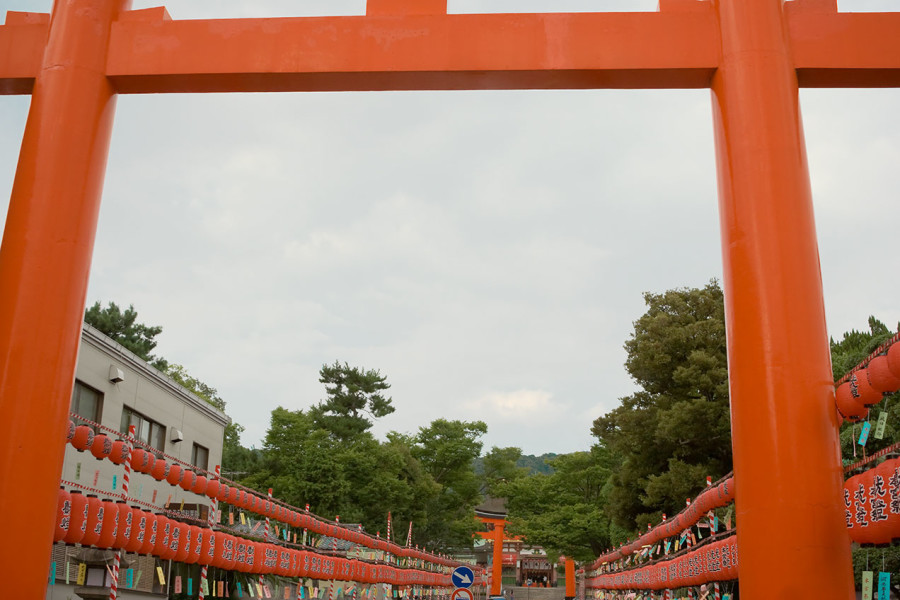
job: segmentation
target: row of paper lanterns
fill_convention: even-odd
[[[851,540],[861,544],[887,544],[900,537],[900,458],[887,459],[878,466],[846,479],[844,486],[844,499],[846,522]]]
[[[673,518],[667,520],[651,529],[634,541],[629,542],[619,548],[604,554],[595,560],[588,570],[594,570],[604,563],[610,563],[630,556],[645,547],[654,545],[660,541],[677,535],[696,524],[711,510],[728,505],[734,500],[735,494],[734,477],[730,477],[717,485],[708,487],[686,508]]]
[[[315,579],[354,581],[362,583],[386,583],[394,585],[417,585],[447,587],[451,585],[449,576],[419,570],[403,569],[334,557],[321,556],[313,552],[296,550],[269,543],[253,541],[209,528],[186,524],[121,501],[114,501],[60,488],[58,500],[58,510],[54,541],[136,553],[189,564],[199,564],[248,573],[273,574],[288,577],[307,577]]]
[[[878,403],[882,400],[884,394],[889,394],[900,390],[900,343],[894,343],[885,354],[875,357],[865,367],[854,372],[847,381],[838,386],[836,390],[835,402],[840,415],[845,419],[856,422],[867,414],[869,407]]]
[[[713,541],[671,559],[658,561],[653,564],[618,573],[601,575],[587,579],[585,585],[587,589],[608,590],[662,590],[701,585],[707,583],[734,580],[738,578],[738,559],[736,535],[726,539]]]
[[[196,473],[176,463],[171,463],[141,448],[135,447],[129,456],[127,443],[121,439],[115,441],[104,433],[95,434],[92,427],[85,425],[76,426],[70,419],[67,440],[77,450],[83,452],[88,451],[99,460],[107,459],[118,465],[122,465],[128,460],[134,472],[148,474],[158,481],[165,481],[186,491],[214,499],[265,517],[272,518],[297,528],[307,529],[316,534],[340,539],[397,556],[416,559],[445,567],[451,567],[461,564],[448,558],[413,548],[405,548],[391,542],[320,520],[304,511],[295,511],[267,499]]]

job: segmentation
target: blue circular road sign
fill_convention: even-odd
[[[455,568],[451,576],[453,585],[458,588],[468,588],[472,586],[474,581],[474,571],[470,568],[466,566],[460,566]]]

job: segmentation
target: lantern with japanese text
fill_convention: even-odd
[[[72,520],[72,510],[71,493],[67,491],[64,487],[60,487],[58,493],[58,500],[56,524],[54,535],[54,542],[58,542],[64,540],[68,532],[69,527]]]
[[[235,543],[235,562],[236,560],[235,569],[241,572],[249,572],[249,568],[247,547],[250,542],[242,538],[238,537]]]
[[[94,432],[92,428],[86,425],[81,425],[76,427],[74,435],[71,441],[72,446],[79,452],[83,452],[91,447],[94,437]]]
[[[169,473],[166,478],[166,480],[169,484],[173,486],[177,485],[181,482],[183,475],[183,471],[182,467],[178,464],[171,464],[169,469]]]
[[[88,509],[86,527],[84,535],[80,543],[85,546],[94,546],[100,536],[102,528],[102,522],[104,511],[102,502],[96,495],[90,494],[87,497],[87,505]]]
[[[130,454],[129,449],[125,441],[121,440],[118,440],[114,442],[113,441],[112,450],[109,456],[110,461],[117,465],[121,465],[130,459]]]
[[[156,458],[154,461],[153,466],[150,473],[153,478],[158,481],[162,481],[167,478],[169,471],[169,463],[163,458]]]
[[[145,536],[141,546],[138,552],[143,555],[150,555],[154,552],[159,524],[157,515],[155,515],[151,512],[147,510],[142,512],[142,516],[146,521],[145,532]]]
[[[74,437],[76,428],[75,422],[70,419],[68,423],[66,435],[66,441],[70,443]]]
[[[216,531],[218,532],[214,532],[214,558],[211,564],[215,567],[225,569],[230,561],[229,549],[226,546],[229,536],[223,532]]]
[[[216,498],[219,502],[226,502],[228,498],[229,492],[230,489],[228,485],[220,482],[220,484]]]
[[[216,539],[215,532],[209,528],[204,528],[202,535],[202,540],[200,556],[198,560],[199,564],[204,565],[211,565],[215,558],[215,543]]]
[[[191,534],[191,543],[186,561],[187,564],[194,564],[198,563],[202,552],[203,536],[206,530],[198,526],[193,525],[190,526]]]
[[[182,489],[186,491],[190,491],[194,484],[196,478],[196,474],[191,470],[185,469],[183,472],[182,479],[179,484]]]
[[[190,527],[186,523],[178,522],[176,526],[176,533],[177,545],[175,555],[173,558],[176,562],[184,563],[188,554],[190,545]]]
[[[157,532],[154,549],[152,553],[155,556],[162,559],[169,554],[168,545],[173,523],[169,518],[162,514],[158,513],[156,517],[157,519]]]
[[[92,455],[98,460],[102,460],[108,457],[112,450],[112,440],[106,434],[100,433],[94,436],[90,450]]]
[[[117,549],[121,549],[126,546],[131,533],[131,529],[133,516],[130,507],[122,500],[118,500],[115,504],[118,515],[118,523],[116,539],[112,546]]]
[[[240,490],[237,488],[232,486],[228,490],[226,501],[229,504],[233,506],[237,506],[240,494]]]
[[[145,539],[146,533],[147,519],[143,510],[137,506],[130,506],[131,516],[131,528],[129,537],[124,548],[127,552],[135,553],[139,552]]]
[[[115,545],[118,533],[119,525],[119,512],[114,502],[108,499],[103,499],[101,509],[101,514],[99,518],[99,522],[101,529],[101,533],[97,540],[93,545],[99,548],[106,549],[111,548]]]
[[[208,482],[207,478],[205,476],[197,474],[190,491],[197,495],[201,495],[205,494]]]
[[[70,502],[71,506],[70,519],[66,534],[62,540],[67,544],[74,544],[79,543],[85,534],[88,515],[88,500],[80,491],[74,490],[70,494]]]
[[[879,392],[872,388],[868,378],[868,369],[864,368],[858,370],[852,374],[849,381],[851,388],[851,393],[866,406],[868,407],[878,403],[882,400],[883,395]]]
[[[130,464],[134,471],[141,472],[141,468],[149,465],[151,460],[155,461],[154,457],[145,450],[139,447],[134,447],[131,454]]]
[[[850,382],[845,382],[836,389],[835,403],[842,417],[852,422],[857,421],[867,413],[867,409],[863,403],[856,398],[851,390]]]

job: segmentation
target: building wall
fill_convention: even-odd
[[[221,463],[224,429],[230,421],[226,415],[186,390],[89,325],[84,325],[75,380],[102,393],[102,408],[99,423],[116,431],[120,430],[123,410],[125,406],[166,427],[162,452],[187,463],[191,462],[193,445],[197,443],[209,450],[208,469],[212,470]],[[67,443],[61,479],[101,490],[113,490],[113,477],[116,481],[115,493],[120,493],[124,468],[106,460],[97,460],[89,452],[79,452]],[[162,508],[168,501],[176,506],[198,504],[208,505],[208,498],[184,491],[181,487],[158,482],[148,474],[132,473],[128,496]],[[53,554],[57,567],[56,584],[48,587],[47,600],[74,600],[74,574],[77,570],[76,559],[83,554],[80,548],[55,544]],[[138,587],[150,589],[146,584],[156,577],[155,568],[160,562],[128,555],[135,569],[142,572]],[[124,380],[117,383],[110,382],[110,365],[123,371]],[[148,594],[130,594],[123,589],[120,598],[149,598]],[[183,442],[172,442],[172,430],[182,431]],[[70,585],[65,584],[65,561],[70,565]],[[168,565],[162,565],[164,572],[168,573]],[[124,586],[124,573],[120,583]]]

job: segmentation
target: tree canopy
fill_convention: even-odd
[[[89,324],[129,350],[143,360],[151,364],[159,370],[165,371],[168,363],[163,359],[155,356],[150,353],[158,345],[154,338],[162,332],[162,326],[151,326],[137,322],[137,312],[132,304],[124,311],[115,303],[110,301],[104,309],[98,301],[85,310],[84,320]]]
[[[346,362],[342,365],[336,360],[333,365],[323,365],[320,371],[319,382],[325,384],[327,398],[314,407],[310,412],[317,425],[335,435],[338,439],[347,440],[367,431],[373,426],[373,420],[386,416],[395,411],[390,397],[386,397],[381,393],[391,387],[379,371],[350,366]]]
[[[631,530],[659,520],[661,513],[674,513],[682,507],[685,498],[699,491],[708,475],[718,478],[731,470],[731,444],[723,292],[715,280],[700,289],[673,289],[660,294],[644,293],[647,312],[634,323],[634,332],[624,346],[627,352],[626,369],[642,389],[620,400],[620,406],[595,420],[592,429],[600,445],[615,457],[616,466],[610,480],[609,511],[616,524],[624,530]]]

